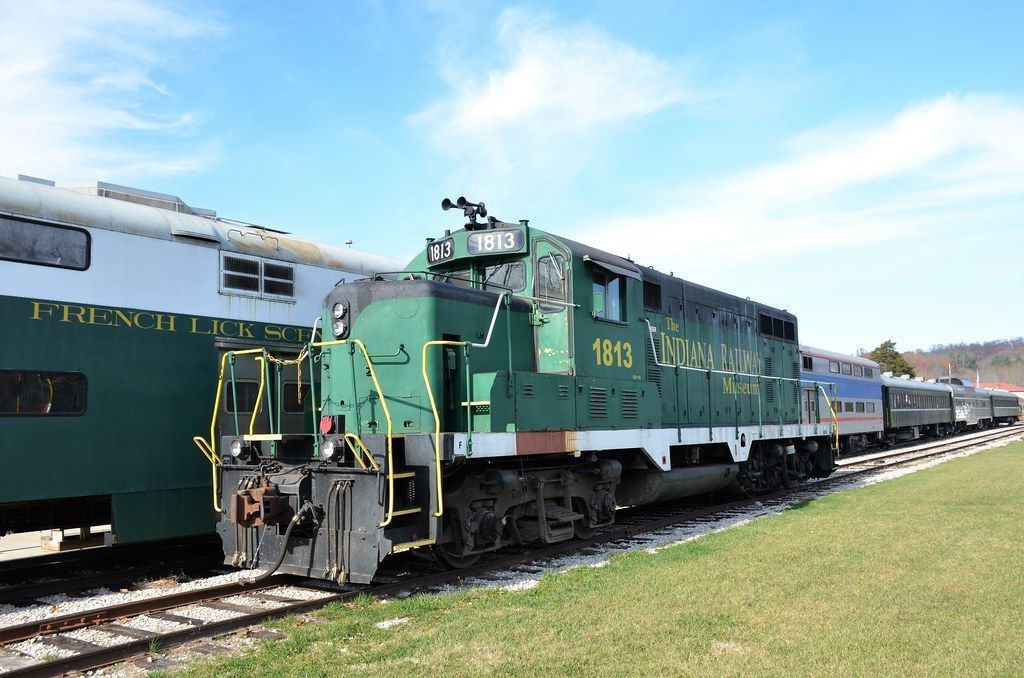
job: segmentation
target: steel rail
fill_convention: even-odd
[[[254,585],[232,583],[171,594],[47,618],[0,629],[0,643],[7,644],[42,636],[97,626],[117,620],[199,603],[255,592],[268,588],[280,587],[302,581],[300,577],[292,575],[277,575],[270,581]]]
[[[22,583],[0,588],[0,604],[8,603],[61,593],[66,593],[104,587],[114,584],[122,584],[153,576],[164,577],[183,572],[208,572],[223,564],[223,556],[210,555],[202,558],[170,562],[160,562],[72,577]]]
[[[929,449],[944,447],[954,443],[968,445],[975,441],[987,441],[1001,438],[1012,434],[1011,432],[1024,433],[1024,429],[1019,429],[1014,426],[1004,428],[979,432],[963,433],[951,438],[919,442],[903,443],[899,447],[879,452],[870,452],[866,454],[846,457],[839,460],[836,467],[840,468],[867,463],[877,460],[905,454],[911,454]]]
[[[914,456],[897,459],[881,459],[882,463],[845,471],[789,489],[783,489],[735,501],[692,509],[628,525],[612,525],[589,538],[572,540],[498,558],[463,569],[437,572],[336,593],[315,599],[283,604],[279,607],[158,635],[152,638],[140,639],[6,672],[3,677],[54,676],[74,671],[87,671],[150,653],[154,648],[169,649],[199,639],[223,634],[286,616],[308,612],[362,595],[384,596],[434,587],[593,547],[627,540],[662,529],[737,511],[772,502],[809,495],[818,495],[829,487],[847,484],[851,478],[986,444],[994,440],[1024,435],[1024,431],[1012,427],[987,436],[945,442],[944,449],[930,449]],[[166,610],[186,604],[216,600],[218,588],[229,590],[227,586],[207,589],[134,603],[141,608],[150,603],[149,609],[135,614]],[[219,597],[241,595],[288,584],[283,575],[280,581],[271,581],[259,586],[230,587],[232,593],[221,593]],[[86,618],[93,614],[89,612],[46,620],[40,623]],[[190,594],[198,598],[185,603],[169,601],[173,598],[184,598]],[[101,624],[91,619],[76,628]],[[915,454],[911,449],[891,456]],[[124,611],[134,604],[117,607]]]

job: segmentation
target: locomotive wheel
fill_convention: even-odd
[[[581,519],[573,522],[575,537],[579,539],[590,539],[596,532],[596,528],[585,525]]]
[[[479,561],[482,554],[478,553],[470,554],[456,554],[451,551],[453,544],[447,544],[437,545],[433,547],[433,553],[436,559],[450,569],[461,569],[473,566]]]

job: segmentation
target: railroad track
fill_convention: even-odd
[[[142,579],[160,578],[180,573],[195,575],[207,574],[223,563],[222,552],[216,539],[210,536],[199,537],[153,544],[137,544],[100,548],[61,554],[50,554],[0,562],[0,604],[28,605],[46,596],[62,593],[70,593],[101,587],[120,589]]]
[[[519,552],[502,552],[474,566],[455,571],[438,569],[427,560],[406,559],[404,571],[389,570],[381,581],[365,587],[325,588],[325,584],[279,574],[257,585],[226,584],[55,617],[0,629],[0,670],[3,676],[51,676],[94,669],[150,653],[154,647],[164,650],[194,641],[248,628],[276,618],[308,612],[361,595],[386,596],[424,591],[465,580],[485,579],[503,571],[543,572],[542,561],[595,547],[613,550],[627,548],[643,535],[690,525],[695,526],[736,516],[752,510],[771,511],[821,496],[861,476],[981,446],[1000,439],[1024,436],[1023,428],[1011,427],[920,446],[848,459],[832,476],[757,497],[716,504],[675,504],[622,512],[622,520],[590,537]],[[24,648],[24,643],[42,644],[53,659],[42,661]]]
[[[171,576],[183,575],[193,578],[211,574],[224,565],[222,553],[206,554],[185,560],[158,561],[103,570],[72,574],[59,578],[49,578],[42,581],[24,581],[0,588],[0,604],[11,604],[23,606],[42,602],[38,599],[57,594],[68,594],[102,588],[116,590],[133,586],[141,580],[162,579]]]

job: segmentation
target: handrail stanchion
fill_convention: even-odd
[[[232,393],[232,410],[235,428],[235,435],[241,435],[238,416],[238,409],[237,386],[234,371],[234,365],[235,359],[233,354],[228,362],[230,370],[230,378]]]

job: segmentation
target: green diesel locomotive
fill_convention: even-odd
[[[802,403],[828,394],[827,384],[801,381],[795,316],[784,311],[697,285],[519,222],[482,221],[486,207],[458,200],[468,220],[464,228],[429,242],[403,272],[338,285],[325,297],[320,341],[311,342],[296,363],[261,353],[225,356],[209,440],[200,441],[219,473],[219,530],[229,564],[357,583],[370,582],[383,558],[397,552],[428,547],[450,566],[463,566],[508,543],[554,542],[588,534],[613,520],[616,508],[712,492],[731,486],[755,493],[833,470],[835,431],[829,416],[802,417]],[[283,430],[273,407],[282,401],[280,374],[299,369],[315,372],[306,430]],[[221,406],[232,398],[234,364],[255,358],[262,367],[256,414],[239,417]]]

